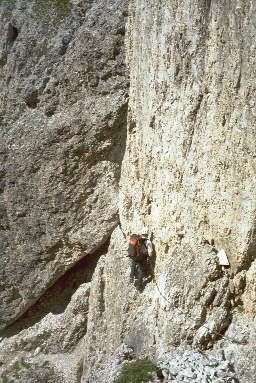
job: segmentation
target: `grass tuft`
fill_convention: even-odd
[[[154,372],[159,373],[159,369],[158,368],[152,361],[145,359],[139,359],[139,360],[132,362],[126,363],[122,368],[120,376],[113,382],[116,383],[138,383],[147,382],[151,380],[152,378],[152,373]]]

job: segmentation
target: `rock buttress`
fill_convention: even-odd
[[[108,324],[102,334],[98,333],[96,341],[91,338],[88,343],[87,364],[90,377],[92,362],[95,368],[122,342],[133,349],[137,357],[147,357],[160,359],[184,342],[203,349],[222,348],[233,365],[241,381],[246,383],[254,378],[256,353],[255,346],[255,212],[256,202],[254,189],[256,185],[255,168],[255,61],[256,57],[255,44],[255,4],[245,1],[156,1],[130,0],[126,43],[127,53],[126,59],[130,72],[130,91],[128,121],[128,134],[120,184],[120,221],[125,237],[146,225],[150,227],[156,254],[155,281],[148,284],[140,296],[129,283],[129,262],[119,260],[119,249],[115,250],[118,264],[106,266],[104,295],[105,299],[102,323]],[[216,254],[221,249],[225,250],[232,267],[224,270],[219,266]],[[121,238],[111,238],[117,244],[122,242]],[[97,350],[103,350],[99,356]]]
[[[118,223],[117,197],[120,168],[126,137],[127,81],[124,60],[124,29],[126,14],[126,2],[122,0],[97,1],[87,1],[82,4],[76,1],[33,1],[28,3],[17,1],[1,1],[0,48],[1,53],[0,70],[0,125],[0,173],[1,177],[0,194],[0,236],[1,258],[0,327],[10,323],[32,305],[50,285],[83,256],[94,251],[104,243]]]

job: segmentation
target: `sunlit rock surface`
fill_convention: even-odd
[[[46,95],[33,109],[30,98],[24,98],[27,110],[24,121],[31,121],[32,113],[44,113],[46,121],[59,121],[74,113],[68,129],[63,131],[64,146],[68,145],[70,132],[77,127],[78,105],[82,105],[81,115],[104,134],[108,132],[118,138],[120,145],[107,136],[112,146],[95,156],[96,163],[88,166],[85,156],[79,166],[63,175],[62,193],[70,192],[69,174],[76,174],[80,189],[73,188],[72,209],[55,205],[56,210],[47,212],[53,233],[67,240],[70,252],[63,246],[50,261],[42,264],[39,275],[34,263],[35,275],[45,276],[48,272],[56,278],[78,258],[86,257],[52,286],[26,314],[1,334],[2,375],[7,377],[19,368],[26,377],[28,363],[41,371],[41,383],[50,370],[55,380],[67,383],[112,383],[120,372],[124,362],[144,358],[154,360],[162,370],[163,376],[152,381],[204,383],[254,383],[256,373],[255,272],[255,142],[255,44],[256,6],[253,1],[163,0],[130,0],[126,33],[126,63],[130,73],[130,93],[126,144],[126,83],[122,61],[124,25],[119,29],[120,53],[112,59],[116,69],[121,65],[122,71],[88,85],[100,68],[99,61],[92,67],[87,81],[83,80],[81,92],[77,94],[78,81],[71,89],[71,82],[61,86],[65,96],[52,114],[48,111]],[[80,58],[85,39],[99,28],[98,51],[109,52],[108,40],[116,30],[108,25],[118,14],[127,15],[124,2],[73,2],[73,13],[82,4],[89,7],[78,30],[84,37],[68,44],[67,51],[53,68],[61,78],[76,76],[71,64],[67,66],[69,48]],[[128,235],[145,225],[149,227],[155,250],[153,266],[154,278],[146,282],[140,294],[129,281],[130,262],[126,255]],[[87,135],[76,133],[94,154],[101,146],[95,141],[94,128],[90,128]],[[79,198],[80,193],[88,193],[82,177],[93,179],[97,199]],[[101,171],[98,177],[90,176],[94,166],[111,166],[115,166],[115,174]],[[220,267],[217,254],[222,248],[227,255],[231,267]],[[58,151],[52,149],[52,161],[56,164],[51,177],[58,177]],[[5,166],[18,172],[24,157],[16,153],[14,165]],[[64,159],[80,146],[74,138]],[[113,120],[114,129],[106,130],[100,122]],[[13,230],[5,228],[4,234],[16,233],[17,222],[12,218]],[[61,264],[61,273],[52,270],[53,260]],[[98,249],[112,233],[111,241],[91,255],[86,255]],[[13,38],[18,31],[8,26],[7,34]],[[119,167],[122,159],[121,180],[118,189]],[[28,278],[18,286],[30,286]],[[91,93],[98,104],[92,108]],[[46,135],[47,140],[52,136],[39,124]],[[12,136],[11,130],[5,135],[7,142]],[[13,280],[13,274],[6,268],[8,278]],[[94,50],[90,45],[86,54],[91,55]],[[59,85],[54,83],[53,89],[60,93]],[[63,295],[59,303],[58,294],[63,287]],[[109,107],[116,111],[105,115]],[[45,290],[39,286],[38,297]],[[119,212],[116,200],[119,191]],[[53,297],[48,306],[46,297]],[[70,214],[73,208],[79,216]],[[26,133],[20,130],[23,141]],[[53,131],[59,125],[51,124]],[[6,323],[6,314],[0,317]],[[32,190],[27,176],[28,189]],[[18,42],[19,33],[12,46]],[[104,200],[104,193],[111,198]],[[13,249],[18,244],[12,241]]]

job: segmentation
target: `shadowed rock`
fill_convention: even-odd
[[[0,326],[3,327],[17,318],[34,303],[49,286],[82,257],[93,252],[104,243],[118,223],[117,205],[118,183],[126,136],[127,90],[128,85],[124,63],[123,32],[126,10],[126,1],[98,0],[81,3],[74,1],[33,1],[28,4],[19,0],[11,2],[1,1],[0,50],[6,52],[6,60],[2,61],[0,87],[0,171],[1,177],[0,200],[1,217],[0,230],[1,265],[0,276],[1,285],[0,300]]]

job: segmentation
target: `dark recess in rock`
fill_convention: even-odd
[[[8,26],[7,39],[7,43],[12,43],[17,39],[19,32],[17,28],[14,25],[10,24]]]
[[[61,43],[61,47],[59,49],[59,53],[60,55],[64,55],[66,52],[69,44],[72,38],[72,36],[71,35],[67,35],[63,37]]]
[[[28,92],[25,97],[25,101],[27,106],[30,108],[34,109],[36,108],[38,103],[39,103],[38,95],[38,91],[37,90],[33,90],[33,91]]]
[[[91,281],[95,268],[100,257],[105,253],[106,255],[109,244],[109,238],[95,253],[87,255],[70,269],[45,292],[42,296],[31,308],[12,324],[8,327],[0,332],[0,337],[8,338],[16,334],[25,329],[30,327],[39,322],[49,313],[58,314],[63,313],[68,305],[72,296],[81,284]]]

